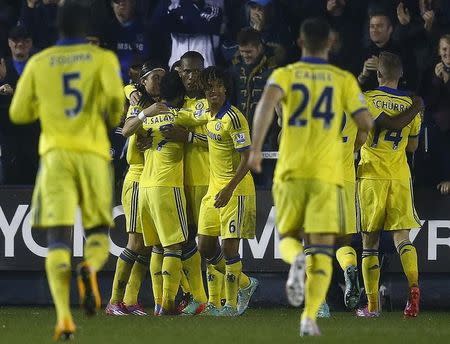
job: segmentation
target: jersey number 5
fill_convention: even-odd
[[[324,120],[324,128],[328,129],[334,116],[332,110],[333,88],[328,86],[329,87],[325,87],[316,103],[313,108],[312,117],[315,118]],[[310,99],[310,95],[307,87],[303,84],[293,84],[292,87],[292,91],[302,92],[302,100],[297,109],[294,113],[290,118],[288,124],[291,126],[297,126],[301,127],[307,125],[308,120],[304,118],[301,118],[305,110],[308,105]]]
[[[71,117],[76,117],[81,110],[83,106],[83,98],[82,94],[79,89],[75,88],[76,87],[71,86],[71,82],[80,79],[80,73],[68,73],[63,75],[63,85],[64,95],[76,98],[75,99],[75,105],[73,108],[65,109],[66,116]]]

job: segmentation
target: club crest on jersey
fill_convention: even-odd
[[[241,144],[245,143],[246,139],[246,138],[244,133],[237,133],[235,136],[235,142],[239,144]]]
[[[131,116],[138,116],[138,115],[140,112],[138,108],[134,108],[131,113]]]
[[[222,128],[222,126],[221,122],[217,122],[215,126],[215,130],[218,131]]]
[[[202,110],[204,107],[204,103],[202,102],[197,102],[195,106],[196,110]]]

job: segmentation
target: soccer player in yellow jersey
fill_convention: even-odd
[[[327,59],[331,44],[329,24],[320,19],[308,19],[302,24],[298,42],[302,49],[302,61],[275,70],[269,79],[255,113],[253,132],[253,144],[249,164],[257,172],[261,170],[261,149],[264,138],[274,115],[274,110],[279,102],[282,106],[282,130],[278,162],[276,167],[273,190],[276,209],[276,224],[281,237],[280,250],[283,260],[291,265],[287,285],[288,298],[291,303],[298,306],[302,303],[305,263],[307,271],[305,308],[301,318],[300,335],[320,335],[316,320],[317,312],[327,293],[332,273],[333,246],[337,235],[344,234],[346,204],[342,188],[344,180],[341,127],[344,110],[355,123],[358,129],[369,131],[373,123],[362,94],[355,78],[350,73],[328,64]],[[303,234],[308,245],[305,249],[309,252],[305,260],[301,238]]]
[[[409,238],[409,232],[411,228],[419,228],[421,225],[414,207],[411,175],[407,160],[407,154],[413,154],[417,147],[422,117],[418,115],[409,123],[396,129],[387,129],[377,118],[395,117],[404,110],[411,107],[412,101],[408,93],[397,89],[399,80],[402,75],[402,65],[399,57],[389,53],[382,53],[379,57],[377,76],[380,87],[365,94],[369,105],[370,110],[375,119],[375,126],[369,134],[367,141],[361,150],[361,158],[358,168],[358,199],[361,210],[361,226],[363,242],[363,252],[362,269],[366,293],[368,298],[368,307],[357,311],[358,316],[371,317],[378,316],[379,312],[378,297],[378,287],[380,272],[378,256],[379,238],[381,230],[391,231],[410,289],[409,296],[404,312],[405,316],[416,317],[419,312],[420,291],[418,285],[417,253]]]
[[[143,280],[149,267],[151,249],[145,246],[142,237],[142,231],[138,209],[139,187],[139,181],[144,165],[144,157],[142,152],[138,149],[137,140],[147,140],[147,134],[142,128],[141,121],[137,121],[141,131],[130,136],[130,120],[135,118],[145,108],[150,106],[155,114],[165,110],[166,106],[158,105],[160,81],[166,70],[156,62],[148,61],[142,67],[140,74],[142,96],[138,104],[129,107],[125,124],[122,132],[125,137],[129,137],[126,156],[129,168],[124,181],[122,193],[122,203],[124,210],[128,235],[127,245],[117,260],[116,269],[113,282],[111,298],[105,310],[106,314],[119,316],[128,314],[141,315],[147,315],[142,306],[138,303],[137,298]]]
[[[200,80],[209,104],[207,129],[210,165],[210,175],[208,192],[202,201],[199,218],[199,248],[204,258],[225,276],[225,283],[226,305],[219,311],[213,304],[208,305],[208,314],[222,316],[234,316],[242,314],[247,307],[251,296],[259,284],[255,278],[250,278],[242,272],[242,264],[238,250],[240,239],[251,239],[255,236],[256,206],[255,189],[252,177],[247,166],[250,144],[250,137],[248,124],[244,115],[227,101],[227,74],[215,67],[209,67],[202,72]],[[218,244],[219,235],[222,239],[222,249]]]
[[[74,224],[76,208],[81,206],[83,226],[86,230],[86,241],[84,249],[84,261],[77,266],[79,292],[82,305],[89,316],[95,314],[101,303],[96,277],[96,273],[100,270],[108,259],[109,251],[108,228],[113,225],[112,212],[112,177],[110,161],[108,130],[119,124],[124,104],[119,62],[113,53],[88,44],[84,40],[88,29],[86,19],[90,14],[89,2],[65,0],[58,9],[58,25],[61,38],[55,46],[44,50],[30,59],[19,81],[10,109],[11,120],[17,124],[30,123],[39,119],[42,128],[39,150],[41,159],[32,202],[33,215],[32,226],[47,230],[49,252],[46,258],[46,270],[51,293],[56,307],[57,318],[54,339],[70,339],[75,331],[69,303],[71,268],[71,230]]]

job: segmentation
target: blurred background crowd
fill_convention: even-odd
[[[182,0],[92,0],[91,31],[87,38],[90,42],[115,51],[120,61],[124,85],[134,81],[142,63],[150,59],[162,62],[170,68],[188,50],[198,51],[205,57],[205,66],[219,65],[229,70],[234,85],[229,100],[246,115],[251,126],[255,109],[267,79],[274,68],[296,61],[301,53],[296,43],[299,28],[304,18],[321,16],[327,18],[332,25],[334,43],[330,59],[332,63],[353,73],[364,90],[376,88],[377,55],[384,50],[401,56],[405,71],[399,87],[422,96],[426,106],[420,146],[416,155],[414,171],[416,185],[432,186],[450,177],[450,1],[446,0]],[[15,126],[9,121],[8,110],[15,86],[30,56],[57,42],[56,17],[57,0],[0,0],[0,184],[9,185],[33,184],[38,166],[37,148],[39,125]],[[113,142],[112,156],[115,160],[116,175],[121,176],[126,166],[123,152],[125,143],[119,136],[120,130],[112,134]],[[274,122],[264,147],[264,151],[276,151],[279,128]],[[268,173],[255,179],[258,187],[270,187],[274,160],[267,160],[266,165]]]

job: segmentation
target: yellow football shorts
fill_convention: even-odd
[[[198,234],[219,237],[223,239],[229,239],[236,238],[251,239],[255,237],[256,223],[256,195],[233,195],[226,206],[222,208],[214,208],[215,195],[208,194],[203,198],[200,210]]]
[[[96,154],[58,149],[54,149],[43,155],[40,159],[40,166],[33,194],[32,207],[33,212],[32,223],[33,227],[46,227],[73,226],[77,207],[81,207],[83,227],[89,229],[101,226],[113,226],[112,210],[113,190],[113,173],[110,161]]]
[[[141,222],[138,209],[139,187],[139,178],[133,174],[127,173],[127,174],[124,180],[122,191],[122,196],[121,200],[124,211],[125,218],[126,222],[126,231],[129,233],[142,233]]]
[[[414,200],[411,179],[398,180],[359,179],[357,187],[358,205],[360,209],[361,219],[361,230],[364,232],[372,232],[384,230],[398,230],[416,228],[420,227],[420,221],[414,206]]]
[[[344,181],[344,190],[346,206],[346,210],[345,219],[346,223],[345,228],[345,232],[344,230],[345,235],[348,235],[357,233],[357,222],[356,217],[357,219],[356,204],[356,181],[354,182]]]
[[[186,207],[188,218],[188,224],[191,225],[198,226],[199,220],[199,216],[201,204],[203,198],[207,193],[208,189],[208,185],[190,186],[184,186],[187,203]]]
[[[345,234],[346,219],[345,221],[346,207],[345,197],[343,188],[337,185],[314,179],[296,179],[283,182],[276,182],[273,187],[273,193],[276,210],[276,223],[278,231],[281,236],[290,233],[303,230],[306,234],[334,234],[341,235]]]
[[[139,189],[138,208],[141,219],[141,225],[145,246],[151,246],[160,244],[165,247],[185,242],[188,237],[188,232],[186,208],[186,201],[183,189],[176,187],[147,187]]]

